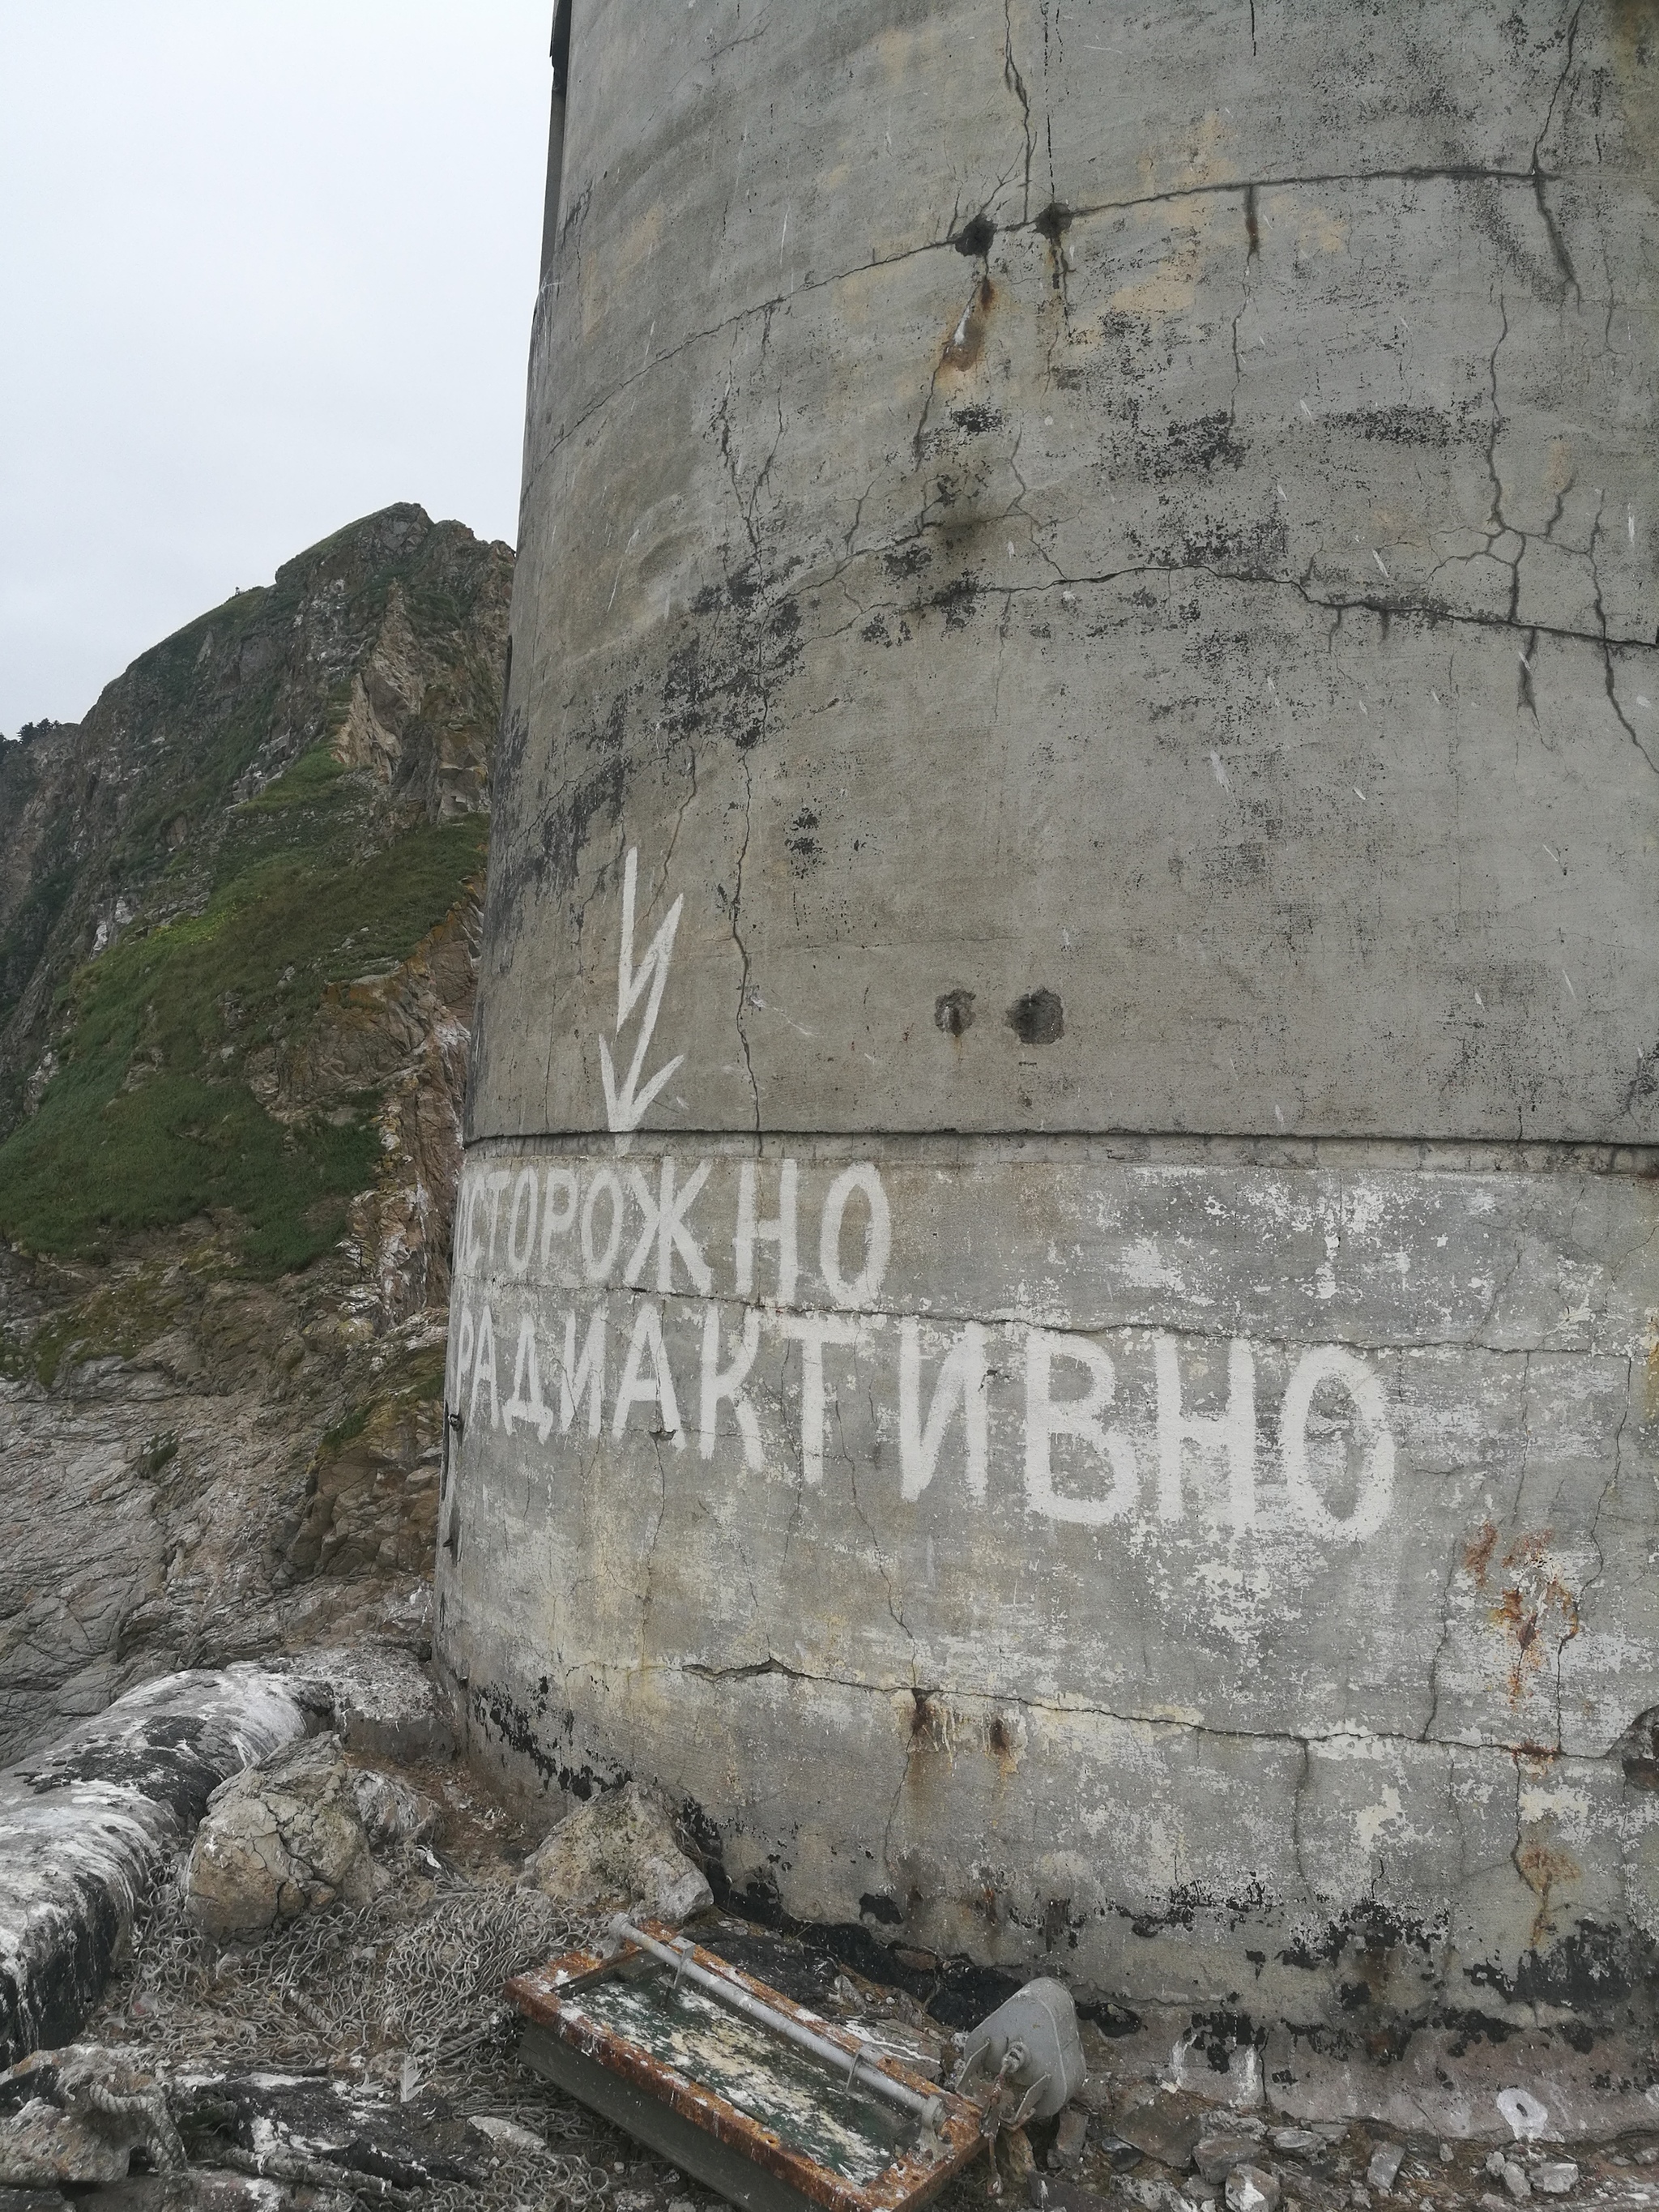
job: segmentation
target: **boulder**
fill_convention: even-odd
[[[190,1913],[204,1934],[218,1944],[252,1940],[309,1910],[339,1900],[352,1906],[367,1904],[387,1886],[390,1876],[375,1863],[374,1846],[414,1840],[429,1831],[434,1814],[426,1801],[399,1781],[347,1765],[337,1736],[325,1735],[306,1741],[233,1778],[214,1791],[191,1854],[186,1879]]]
[[[522,1880],[572,1913],[594,1915],[635,1909],[650,1918],[677,1923],[714,1903],[705,1875],[679,1848],[668,1813],[634,1780],[581,1806],[553,1829],[526,1866]]]

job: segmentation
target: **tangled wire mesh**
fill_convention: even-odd
[[[600,1923],[563,1911],[538,1890],[471,1881],[429,1857],[368,1906],[315,1911],[255,1942],[216,1953],[192,1923],[180,1879],[167,1884],[135,1923],[130,1962],[82,2033],[106,2045],[139,2045],[146,2063],[162,2072],[329,2068],[406,2100],[420,2090],[437,2091],[459,2113],[509,2120],[542,2141],[493,2140],[475,2160],[478,2184],[435,2180],[419,2193],[422,2212],[507,2212],[511,2207],[584,2212],[605,2197],[611,2175],[573,2143],[599,2135],[601,2154],[611,2149],[602,2124],[518,2063],[504,1981],[553,1954],[596,1942]]]

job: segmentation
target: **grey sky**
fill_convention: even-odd
[[[401,498],[510,542],[515,536],[524,377],[537,266],[549,87],[546,0],[0,0],[0,732],[42,716],[76,720],[137,653],[349,520]]]

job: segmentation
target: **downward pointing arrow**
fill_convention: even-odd
[[[611,1045],[601,1036],[599,1045],[608,1128],[613,1133],[626,1133],[636,1129],[653,1101],[685,1059],[678,1054],[640,1088],[644,1060],[653,1036],[664,992],[684,895],[678,896],[636,966],[634,953],[637,873],[637,848],[629,850],[625,861],[617,988],[617,1045],[620,1051],[621,1032],[643,993],[649,992],[627,1074],[619,1087]]]

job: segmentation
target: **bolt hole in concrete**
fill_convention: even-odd
[[[1056,1042],[1064,1034],[1063,1008],[1060,995],[1045,988],[1040,988],[1017,999],[1006,1013],[1005,1021],[1022,1043],[1038,1045]]]
[[[936,1000],[934,1013],[936,1025],[945,1035],[959,1039],[973,1024],[975,994],[957,987],[943,994]]]
[[[958,252],[968,257],[981,257],[988,253],[996,234],[996,225],[988,214],[982,211],[969,220],[957,234],[955,242]]]

